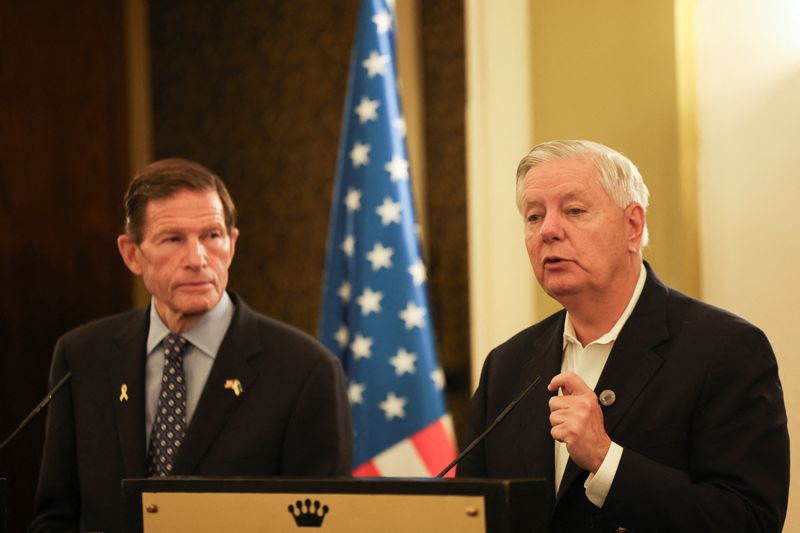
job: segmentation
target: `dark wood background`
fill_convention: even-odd
[[[150,2],[154,143],[156,157],[183,156],[205,163],[225,179],[240,210],[240,238],[230,283],[254,308],[315,334],[318,322],[324,250],[345,85],[358,1],[272,0],[189,1]],[[12,0],[0,3],[0,270],[4,294],[0,304],[0,439],[5,437],[46,392],[47,370],[55,339],[76,324],[131,307],[132,281],[117,254],[114,240],[121,227],[121,197],[128,179],[126,92],[123,1],[81,0],[42,3]],[[423,208],[427,210],[430,290],[440,358],[448,378],[448,400],[461,440],[464,436],[469,388],[469,336],[465,173],[463,4],[460,0],[419,2],[428,187]],[[0,454],[0,477],[9,477],[9,531],[22,531],[30,518],[43,437],[44,416],[39,418]]]
[[[67,2],[0,1],[0,269],[3,293],[0,303],[0,434],[4,439],[45,394],[50,356],[57,336],[81,322],[131,306],[131,280],[115,249],[114,239],[120,228],[120,206],[128,172],[126,134],[126,88],[121,4],[104,0],[78,0]],[[8,531],[23,531],[31,517],[33,496],[43,440],[44,417],[40,417],[0,454],[0,477],[8,477]]]

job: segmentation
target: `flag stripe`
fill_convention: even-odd
[[[365,463],[354,470],[354,475],[358,477],[374,477],[381,476],[404,477],[436,476],[455,456],[454,445],[448,428],[452,426],[449,415],[445,415],[439,420],[425,428],[410,438],[399,443],[379,454],[372,460]],[[451,471],[446,477],[453,477],[455,472]]]
[[[430,476],[430,472],[411,439],[407,439],[402,441],[376,456],[373,461],[382,475],[396,477],[426,477]]]
[[[380,477],[381,473],[379,471],[376,467],[373,461],[369,461],[364,464],[353,470],[353,477]]]
[[[431,475],[435,475],[455,458],[453,443],[445,428],[450,418],[446,416],[414,435],[411,439],[414,444]]]

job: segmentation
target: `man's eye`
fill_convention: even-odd
[[[540,219],[541,221],[541,215],[536,214],[532,214],[527,217],[528,222],[538,222]]]
[[[586,211],[580,208],[571,208],[567,210],[568,214],[569,214],[574,216],[579,215],[585,212]]]

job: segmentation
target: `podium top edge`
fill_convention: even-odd
[[[281,477],[256,478],[250,477],[197,477],[193,476],[162,478],[122,479],[122,491],[127,493],[150,492],[221,492],[338,493],[411,494],[486,494],[490,492],[498,492],[505,493],[509,491],[542,486],[547,482],[542,478],[496,479],[462,478],[454,479],[424,478],[315,478]]]

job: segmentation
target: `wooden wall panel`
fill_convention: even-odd
[[[121,3],[101,0],[76,0],[72,2],[29,2],[12,0],[0,3],[0,279],[4,293],[0,301],[0,434],[3,439],[45,394],[49,363],[56,338],[75,325],[130,306],[130,279],[116,252],[115,237],[121,225],[121,198],[127,179],[123,35]],[[43,438],[43,415],[0,455],[0,477],[9,477],[9,531],[23,531],[30,518]]]
[[[463,0],[442,0],[434,2],[420,2],[421,51],[425,99],[425,129],[427,176],[426,207],[428,219],[429,274],[433,317],[437,328],[439,356],[447,378],[447,398],[458,437],[463,441],[466,437],[470,391],[470,335],[466,185],[466,147],[465,118],[466,96]]]
[[[220,174],[228,186],[240,212],[240,237],[229,283],[254,309],[295,325],[314,335],[317,330],[329,213],[342,109],[359,1],[321,2],[314,0],[242,0],[199,4],[190,0],[179,0],[167,3],[153,2],[150,7],[155,157],[180,156],[199,161]]]

